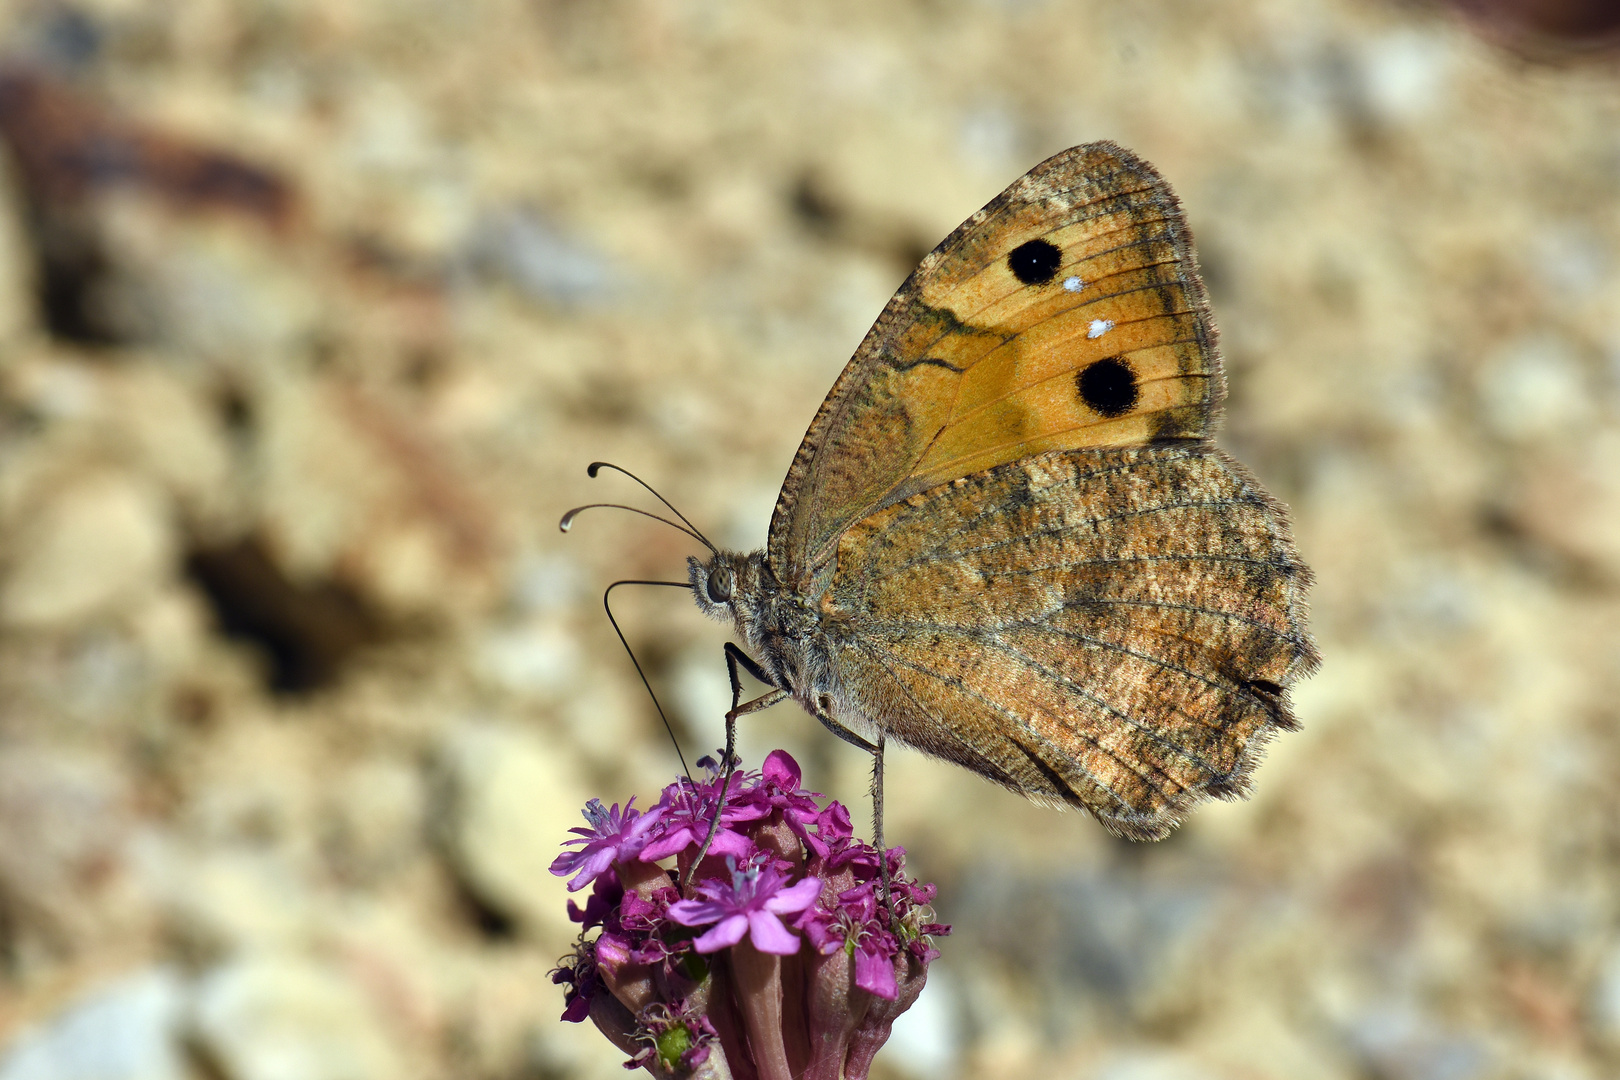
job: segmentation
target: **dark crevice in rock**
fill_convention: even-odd
[[[250,642],[262,650],[268,662],[266,681],[271,691],[289,695],[333,686],[356,651],[385,637],[381,617],[351,588],[333,580],[305,583],[292,581],[272,557],[262,541],[252,537],[227,544],[193,549],[186,561],[187,573],[208,598],[223,633]]]

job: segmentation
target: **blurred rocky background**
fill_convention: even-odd
[[[602,511],[559,536],[559,513],[591,499],[650,500],[621,477],[585,478],[596,457],[636,469],[721,542],[756,547],[799,435],[863,332],[914,261],[962,218],[1048,153],[1112,137],[1157,163],[1185,199],[1223,332],[1232,391],[1223,441],[1294,507],[1325,665],[1297,695],[1305,730],[1278,740],[1249,803],[1207,807],[1168,842],[1134,846],[912,754],[891,754],[888,824],[958,930],[882,1063],[891,1078],[1072,1076],[1081,1080],[1592,1080],[1620,1074],[1620,87],[1613,4],[1258,0],[843,0],[797,5],[720,0],[8,0],[0,25],[0,1080],[541,1080],[622,1075],[605,1039],[564,1024],[548,971],[571,941],[562,885],[544,871],[587,796],[646,798],[675,774],[675,756],[600,607],[608,580],[679,575],[692,544],[655,523]],[[723,635],[674,590],[623,591],[617,609],[691,756],[720,740]],[[863,807],[866,760],[784,705],[743,729],[748,757],[785,745],[805,763],[809,785]]]

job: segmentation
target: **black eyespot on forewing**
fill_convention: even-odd
[[[1012,250],[1007,257],[1009,269],[1020,282],[1027,285],[1048,283],[1055,277],[1061,264],[1062,252],[1056,245],[1044,239],[1036,239],[1027,242]]]
[[[1089,408],[1103,416],[1112,418],[1126,414],[1137,405],[1140,395],[1137,377],[1129,364],[1119,357],[1109,357],[1094,362],[1077,373],[1076,384],[1080,398]]]

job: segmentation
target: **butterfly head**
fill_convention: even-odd
[[[688,559],[689,579],[697,605],[707,615],[719,621],[735,624],[746,633],[745,623],[750,621],[762,597],[768,590],[769,573],[765,566],[762,551],[749,554],[720,550],[713,553],[706,561],[693,557]]]

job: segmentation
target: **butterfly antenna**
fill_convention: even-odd
[[[561,517],[559,525],[561,531],[568,533],[576,516],[585,510],[596,508],[616,508],[644,516],[668,525],[700,542],[712,552],[718,554],[714,546],[704,537],[694,529],[685,527],[671,520],[641,509],[621,504],[600,503],[583,505],[570,510]]]
[[[589,476],[594,479],[603,468],[611,469],[628,477],[648,491],[663,504],[690,529],[692,534],[712,552],[718,553],[714,545],[708,541],[697,527],[655,489],[649,484],[628,470],[611,463],[598,461],[590,464],[587,471]]]
[[[613,590],[622,585],[640,585],[663,586],[691,589],[690,583],[649,580],[621,580],[608,585],[603,596],[604,608],[611,624],[630,658],[654,705],[670,737],[681,766],[683,775],[691,782],[690,772],[681,750],[678,739],[645,673],[618,624],[611,609],[610,596]]]

